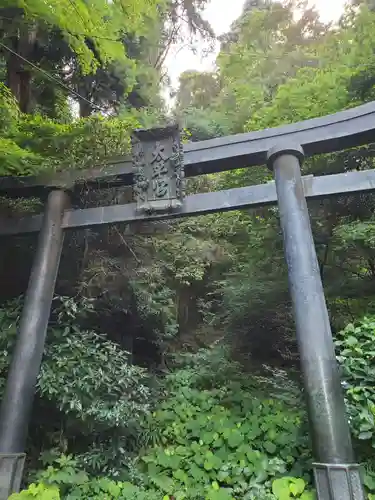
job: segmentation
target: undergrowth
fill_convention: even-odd
[[[89,470],[83,470],[81,461],[71,455],[55,458],[43,472],[36,473],[28,490],[12,496],[12,500],[38,498],[42,500],[67,499],[180,500],[284,500],[291,498],[314,499],[315,493],[312,485],[311,466],[312,459],[306,416],[299,386],[283,372],[274,370],[273,376],[251,376],[241,373],[240,367],[230,359],[228,349],[218,343],[210,349],[201,350],[195,355],[184,355],[175,360],[176,369],[165,376],[159,388],[159,402],[141,421],[143,448],[139,450],[138,457],[128,461],[120,481],[113,476],[92,477]],[[363,454],[365,465],[365,482],[368,498],[374,500],[375,480],[374,468],[364,452],[366,446],[373,446],[372,422],[373,400],[371,389],[360,380],[368,381],[373,362],[366,353],[372,344],[375,327],[374,318],[367,318],[343,330],[337,337],[338,358],[344,375],[346,398],[357,447]],[[356,357],[357,365],[351,362]]]

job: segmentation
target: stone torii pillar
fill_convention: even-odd
[[[280,217],[284,240],[284,249],[288,269],[289,283],[295,317],[296,331],[308,409],[315,462],[313,466],[316,486],[319,500],[365,500],[358,465],[354,460],[350,431],[334,348],[329,318],[313,238],[301,174],[300,164],[304,156],[302,148],[298,145],[285,143],[271,149],[268,154],[268,166],[274,171]]]
[[[63,214],[69,203],[68,195],[63,191],[55,191],[50,193],[46,204],[42,226],[39,236],[37,248],[26,294],[16,344],[8,374],[5,390],[0,409],[0,500],[6,500],[11,493],[19,491],[25,459],[25,446],[37,379],[41,364],[51,306],[60,259],[64,236],[62,225]]]

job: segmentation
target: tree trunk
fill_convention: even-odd
[[[91,114],[92,111],[92,107],[87,101],[83,101],[82,98],[79,102],[80,113],[80,117],[83,118],[89,117]]]
[[[21,111],[25,113],[30,113],[31,91],[31,75],[30,71],[25,70],[21,61],[17,56],[10,54],[7,64],[7,85],[15,97],[19,105]]]
[[[24,71],[26,70],[20,72],[20,97],[19,102],[20,110],[25,113],[32,113],[31,96],[31,85],[32,77],[30,71]]]
[[[13,94],[19,104],[20,101],[20,96],[21,92],[20,87],[20,78],[21,62],[20,58],[13,54],[9,52],[9,57],[7,61],[7,85]],[[14,37],[11,41],[12,47],[11,47],[16,53],[18,50],[18,38]]]
[[[32,56],[34,45],[36,38],[37,31],[36,27],[25,26],[19,33],[18,37],[12,37],[12,49],[22,57],[10,53],[7,63],[7,84],[19,104],[20,110],[25,113],[31,113],[31,80],[32,82],[31,66],[24,62],[22,58],[29,60]]]

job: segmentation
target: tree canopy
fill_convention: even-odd
[[[35,1],[21,0],[17,2],[3,2],[2,7],[6,13],[8,9],[19,12],[31,29],[34,23],[45,23],[52,28],[58,29],[78,58],[84,73],[94,71],[100,64],[104,65],[114,60],[121,60],[126,57],[121,40],[122,33],[142,35],[147,35],[147,19],[156,19],[158,14],[158,6],[162,7],[161,3],[152,0],[141,2],[129,0],[115,0],[111,2],[100,0],[88,3],[83,0],[72,1],[68,0]]]

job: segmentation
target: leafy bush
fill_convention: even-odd
[[[283,400],[262,398],[251,390],[255,384],[234,371],[240,367],[229,361],[225,349],[217,344],[212,350],[201,350],[195,359],[185,356],[179,369],[167,377],[164,386],[165,397],[145,422],[143,433],[150,433],[153,437],[153,443],[150,448],[141,453],[137,468],[132,470],[128,468],[122,482],[100,477],[96,474],[94,479],[80,469],[82,461],[68,457],[57,458],[44,472],[37,475],[37,488],[57,486],[61,498],[103,498],[172,500],[273,500],[289,498],[313,498],[309,489],[310,479],[310,453],[306,434],[303,429],[304,413],[289,407]],[[222,366],[217,383],[213,383],[215,367],[221,358]],[[195,371],[196,377],[188,378]],[[35,491],[35,485],[29,488]]]
[[[29,500],[33,499],[44,500],[60,500],[60,494],[59,489],[55,486],[48,486],[43,483],[36,484],[32,483],[27,490],[21,491],[20,493],[12,494],[9,498],[9,500]]]
[[[341,367],[343,384],[345,391],[346,402],[352,430],[353,434],[359,441],[367,442],[375,449],[375,317],[371,316],[348,326],[337,335],[336,345],[338,353],[337,358]]]
[[[363,477],[364,481],[364,485],[367,493],[368,493],[368,499],[371,500],[375,500],[375,471],[373,467],[371,467],[371,461],[365,465]]]
[[[141,432],[140,421],[150,412],[151,393],[148,382],[149,378],[146,370],[128,363],[128,353],[117,344],[93,331],[80,329],[77,325],[77,320],[92,310],[92,303],[83,300],[79,303],[72,299],[58,296],[54,301],[54,309],[47,336],[47,341],[37,387],[38,394],[36,422],[32,427],[32,432],[38,433],[38,438],[43,444],[44,451],[54,447],[60,453],[73,446],[82,466],[90,471],[116,477],[126,468],[130,458],[130,453],[138,446],[137,441]],[[17,301],[0,310],[0,326],[3,333],[0,339],[0,379],[3,386],[9,363],[19,318],[21,302]],[[52,424],[44,415],[49,413],[56,417]],[[56,419],[59,425],[56,429]]]
[[[12,500],[30,499],[35,498],[39,500],[58,500],[62,499],[71,500],[85,500],[89,498],[95,500],[110,500],[114,499],[131,500],[160,500],[160,495],[158,496],[156,492],[137,487],[128,482],[118,482],[105,478],[91,478],[84,472],[78,469],[78,463],[70,456],[62,456],[44,471],[38,475],[39,482],[31,484],[28,489],[18,494],[14,494],[9,498]]]
[[[241,368],[239,364],[231,360],[229,347],[222,343],[218,342],[207,348],[203,348],[193,353],[180,353],[173,356],[174,365],[177,369],[168,375],[165,381],[166,386],[170,394],[179,394],[181,387],[184,391],[189,387],[193,389],[210,389],[219,388],[225,386],[228,381],[234,381],[241,378]]]
[[[0,154],[1,164],[0,175],[31,175],[42,171],[49,171],[90,167],[106,158],[110,158],[127,153],[130,145],[130,132],[141,125],[135,113],[129,112],[120,118],[107,119],[98,115],[68,123],[61,123],[41,115],[25,115],[20,112],[17,102],[11,92],[5,85],[0,83]]]
[[[12,498],[68,499],[103,498],[166,500],[284,500],[290,498],[315,499],[311,486],[311,455],[305,426],[305,415],[299,408],[294,386],[275,371],[272,381],[258,377],[244,377],[238,365],[230,360],[228,350],[220,343],[192,355],[179,355],[175,361],[179,369],[167,376],[163,385],[164,397],[150,416],[147,401],[150,397],[143,371],[127,365],[125,351],[118,352],[115,345],[93,332],[80,331],[75,325],[78,310],[90,312],[90,302],[78,305],[73,299],[59,298],[56,302],[44,363],[39,382],[39,392],[69,417],[64,425],[64,433],[69,436],[70,428],[69,419],[73,418],[72,436],[77,430],[77,423],[90,434],[91,443],[81,455],[57,458],[27,490]],[[338,360],[342,368],[351,423],[357,439],[373,444],[373,390],[369,383],[373,374],[373,344],[375,320],[370,317],[349,326],[337,336]],[[137,467],[122,457],[117,439],[129,432],[133,416],[146,423],[138,432],[152,435],[151,447],[141,452]],[[12,322],[3,310],[2,325],[8,341],[15,335],[14,324],[19,305],[15,302]],[[370,499],[375,488],[374,475],[369,466],[364,480]],[[123,389],[120,383],[122,371],[126,379]],[[122,414],[126,419],[126,426],[121,422]],[[8,363],[5,355],[2,366]]]
[[[287,500],[291,498],[299,498],[302,500],[315,500],[315,494],[311,491],[307,491],[306,487],[306,483],[302,478],[285,477],[274,480],[272,486],[272,491],[276,498],[280,500]]]
[[[284,403],[274,400],[263,400],[256,398],[237,382],[224,387],[209,390],[196,389],[188,384],[184,386],[179,378],[180,385],[173,397],[163,402],[152,416],[152,427],[159,432],[157,444],[141,460],[145,474],[146,484],[157,488],[165,494],[183,499],[218,498],[239,498],[244,499],[261,498],[260,494],[271,495],[272,480],[285,475],[303,475],[307,484],[310,480],[307,465],[310,458],[307,439],[302,436],[301,427],[303,417],[300,412],[290,410]]]
[[[12,500],[24,498],[79,499],[87,498],[155,500],[229,500],[233,499],[260,500],[295,498],[310,499],[314,498],[308,486],[308,474],[304,474],[305,479],[289,476],[301,469],[296,464],[296,460],[309,457],[304,440],[299,434],[300,415],[288,413],[281,402],[255,400],[243,393],[238,397],[232,397],[231,390],[227,388],[220,391],[194,391],[190,389],[162,404],[153,416],[153,425],[161,427],[160,444],[153,447],[141,460],[144,475],[137,486],[129,482],[119,482],[104,478],[90,478],[87,473],[78,469],[79,463],[71,457],[61,457],[38,476],[38,483],[30,485],[29,489],[19,495],[13,495]]]

